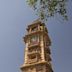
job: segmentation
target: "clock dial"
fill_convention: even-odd
[[[31,39],[31,43],[37,43],[38,41],[38,36],[32,36]]]

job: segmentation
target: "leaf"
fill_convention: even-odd
[[[37,13],[40,19],[44,20],[45,18],[47,20],[49,17],[56,16],[54,15],[58,13],[60,15],[66,20],[67,16],[67,12],[66,7],[67,0],[27,0],[27,2],[30,6],[31,7],[36,11],[37,11]]]

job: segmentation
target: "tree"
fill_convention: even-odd
[[[49,17],[55,16],[57,14],[61,15],[66,21],[68,19],[66,6],[67,2],[67,0],[27,0],[27,2],[29,5],[31,7],[36,11],[38,16],[39,16],[39,19],[44,20],[46,20],[47,21]]]

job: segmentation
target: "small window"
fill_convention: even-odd
[[[37,51],[38,48],[34,48],[36,47],[32,48],[29,48],[28,51],[30,52]]]
[[[37,31],[38,29],[38,27],[36,26],[32,28],[32,31]]]
[[[41,24],[40,26],[40,30],[43,30],[43,26]]]
[[[36,55],[34,55],[29,58],[31,59],[35,59],[36,57]]]

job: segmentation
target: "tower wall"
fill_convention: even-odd
[[[32,23],[32,24],[28,26],[27,31],[27,35],[25,35],[24,40],[24,41],[26,45],[26,47],[24,51],[25,51],[24,54],[25,52],[24,63],[21,67],[22,72],[53,72],[51,63],[51,59],[50,54],[51,54],[49,46],[51,45],[51,43],[50,38],[49,38],[47,29],[44,23],[41,23],[40,21],[36,21]]]

